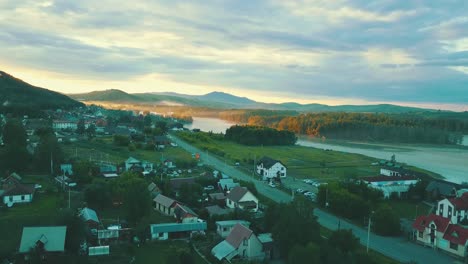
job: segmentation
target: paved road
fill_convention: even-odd
[[[211,155],[209,155],[197,148],[191,145],[186,143],[178,138],[170,134],[171,139],[181,147],[191,153],[200,153],[200,157],[202,161],[206,164],[218,169],[231,177],[244,181],[253,182],[258,192],[270,199],[276,202],[283,203],[292,201],[292,196],[287,194],[284,192],[277,189],[271,187],[267,184],[261,180],[255,179],[251,176],[239,170],[234,166],[227,165],[226,163]]]
[[[414,261],[421,264],[437,264],[462,263],[447,255],[426,247],[420,246],[401,238],[392,238],[379,236],[371,233],[369,247],[373,250],[381,253],[386,256],[402,262]],[[202,161],[208,165],[212,166],[232,177],[245,181],[250,181],[254,183],[258,191],[263,195],[277,202],[288,202],[292,200],[291,196],[279,190],[270,187],[261,181],[241,171],[236,167],[227,165],[222,161],[217,158],[202,152],[202,151],[172,135],[171,139],[184,149],[192,153],[200,153]],[[351,229],[355,235],[359,238],[362,245],[366,245],[367,241],[367,229],[362,228],[348,222],[324,211],[317,208],[313,210],[320,224],[325,227],[332,230],[338,229],[338,223],[341,229]],[[283,181],[283,184],[293,189],[299,188],[308,189],[316,192],[316,188],[305,184],[299,180],[295,180],[288,176],[287,181]]]

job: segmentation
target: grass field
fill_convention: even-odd
[[[253,161],[257,161],[264,156],[267,156],[281,161],[286,165],[288,176],[297,178],[332,179],[354,176],[360,177],[377,175],[379,172],[379,167],[370,165],[378,160],[376,159],[357,154],[353,154],[335,151],[329,151],[307,147],[297,146],[248,146],[237,144],[232,142],[210,139],[204,140],[193,140],[190,143],[206,151],[201,155],[211,155],[225,153],[220,159],[225,159],[226,163],[233,164],[237,161],[246,169],[251,171],[253,167]],[[181,138],[185,139],[191,134],[185,133]]]
[[[127,147],[117,146],[113,143],[113,137],[101,137],[91,140],[93,141],[79,141],[63,145],[63,149],[66,155],[71,158],[77,158],[82,160],[103,161],[110,162],[116,164],[122,163],[131,156],[137,159],[149,161],[155,164],[160,163],[162,159],[173,159],[176,163],[179,161],[186,162],[193,159],[190,154],[180,148],[174,147],[167,147],[161,151],[154,151],[139,149],[132,151]]]

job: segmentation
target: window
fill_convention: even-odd
[[[23,194],[21,197],[22,202],[23,201],[25,200],[25,196]]]
[[[423,238],[423,232],[421,231],[419,231],[419,235],[418,233],[419,238]]]
[[[246,239],[243,240],[243,245],[246,246],[248,245],[248,240]]]
[[[225,226],[223,229],[223,232],[227,232],[228,230],[227,226],[226,228]]]
[[[454,250],[458,250],[458,244],[450,242],[450,248]]]
[[[158,237],[163,237],[164,235],[164,233],[158,233]]]
[[[12,202],[13,201],[13,197],[11,196],[9,196],[9,201]]]

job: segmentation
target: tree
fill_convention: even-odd
[[[135,224],[141,220],[144,217],[150,213],[151,205],[151,197],[149,192],[147,188],[147,183],[141,178],[136,174],[129,172],[124,172],[119,178],[117,182],[118,188],[114,188],[113,192],[121,192],[123,199],[124,209],[126,213],[127,218],[130,223]]]
[[[372,221],[374,224],[374,229],[377,234],[385,236],[392,236],[400,234],[400,220],[398,215],[392,208],[387,205],[383,205],[373,214]]]
[[[81,243],[85,240],[86,234],[86,229],[84,223],[80,217],[76,215],[70,210],[66,210],[61,213],[60,219],[58,224],[67,226],[65,245],[66,250],[73,254],[78,254],[80,250]]]
[[[95,137],[96,133],[96,126],[94,124],[90,124],[86,130],[87,131],[85,131],[88,138],[89,139],[91,139]]]
[[[83,135],[85,132],[86,126],[85,128],[85,123],[84,119],[80,119],[77,124],[77,126],[76,133],[80,135]]]
[[[29,164],[30,156],[26,148],[27,144],[27,137],[26,132],[22,124],[19,120],[14,119],[10,119],[3,127],[3,139],[5,146],[4,148],[0,150],[0,165],[2,169],[8,170],[19,171],[23,171],[27,168],[26,165]]]
[[[87,161],[81,161],[73,163],[73,166],[74,180],[81,184],[87,184],[91,182],[94,177],[98,176],[99,172],[99,167],[94,164],[94,163]]]
[[[113,136],[113,141],[115,145],[120,146],[128,146],[130,142],[130,140],[129,136],[116,134],[116,135]]]
[[[359,247],[359,239],[353,235],[352,231],[350,230],[346,230],[340,229],[342,230],[337,230],[333,232],[329,238],[328,242],[330,246],[339,250],[343,253],[346,254],[353,252]]]
[[[110,187],[103,181],[96,181],[91,184],[87,185],[84,191],[84,197],[87,204],[90,207],[101,209],[102,209],[106,208],[112,205],[111,198]]]
[[[317,245],[313,243],[310,243],[305,246],[299,245],[296,244],[290,251],[288,255],[288,259],[287,263],[290,264],[316,264],[320,263],[320,249]]]
[[[54,165],[53,170],[56,171],[60,163],[63,159],[63,153],[61,148],[54,133],[50,132],[51,133],[44,133],[41,137],[38,145],[35,151],[34,156],[34,161],[35,169],[39,171],[44,173],[49,172],[51,167],[51,163]]]
[[[6,122],[6,123],[3,128],[3,141],[6,146],[10,145],[22,148],[26,148],[27,142],[27,135],[25,130],[22,124],[19,120],[15,119],[11,119]]]

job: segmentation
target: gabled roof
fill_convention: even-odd
[[[171,198],[165,196],[161,194],[158,194],[153,200],[155,203],[160,204],[164,206],[169,208],[170,207],[174,206],[175,203],[177,203],[177,201]]]
[[[226,197],[224,193],[210,193],[209,196],[211,199],[216,200],[222,200],[226,199]]]
[[[96,211],[95,211],[92,209],[86,207],[81,210],[80,215],[84,221],[93,221],[97,223],[99,223],[99,220]]]
[[[456,210],[467,210],[468,208],[468,193],[465,193],[460,197],[449,199],[448,199],[454,206]]]
[[[434,180],[430,182],[426,188],[426,192],[431,192],[437,190],[438,190],[439,194],[443,195],[444,196],[454,196],[457,189],[460,188],[460,185],[453,183],[440,180]]]
[[[453,243],[460,245],[465,245],[467,240],[468,240],[468,229],[465,228],[459,225],[456,225],[450,224],[443,237],[445,239]]]
[[[173,189],[180,189],[182,185],[186,184],[191,185],[191,184],[195,184],[195,179],[194,177],[190,177],[188,178],[178,178],[170,179],[170,184]]]
[[[240,245],[245,239],[249,239],[250,237],[253,233],[253,231],[246,227],[241,224],[237,223],[233,228],[231,232],[226,238],[225,240],[232,246],[236,249],[240,246]]]
[[[208,211],[208,212],[210,216],[217,215],[225,215],[229,213],[231,211],[228,209],[222,208],[218,205],[214,205],[212,206],[208,206],[204,208]]]
[[[150,229],[152,234],[159,233],[168,232],[166,233],[175,232],[198,231],[200,231],[207,230],[207,226],[206,222],[196,222],[194,223],[172,223],[154,224],[150,225]]]
[[[263,164],[263,167],[266,168],[270,168],[277,163],[279,163],[284,166],[285,166],[281,161],[272,159],[272,158],[265,156],[259,160],[258,164]]]
[[[50,252],[63,252],[65,243],[66,232],[67,226],[50,226],[48,227],[24,227],[23,230],[19,251],[21,253],[28,253],[36,245],[39,240],[44,246],[45,251]]]
[[[174,214],[175,214],[177,218],[184,218],[190,215],[193,216],[197,217],[198,215],[192,210],[188,207],[183,205],[177,204],[174,210]]]
[[[151,182],[148,186],[148,188],[147,186],[149,192],[153,192],[154,191],[158,192],[159,190],[158,186],[153,182]]]
[[[136,163],[140,163],[140,161],[132,157],[130,157],[124,162],[128,164]]]
[[[425,228],[429,227],[430,224],[433,223],[436,225],[436,228],[438,232],[445,232],[445,231],[450,223],[450,219],[449,218],[445,218],[441,216],[433,214],[429,214],[431,215],[424,216],[420,216],[415,220],[413,224],[413,228],[419,231],[424,231]]]
[[[221,260],[227,257],[236,251],[236,249],[225,240],[223,240],[212,249],[211,253],[219,260]]]
[[[238,186],[231,189],[231,190],[228,194],[226,198],[234,202],[239,202],[239,200],[249,191],[246,187],[242,187]]]

